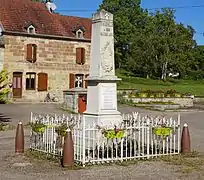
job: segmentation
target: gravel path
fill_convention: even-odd
[[[186,174],[181,173],[181,167],[177,165],[168,165],[164,162],[155,161],[155,162],[148,161],[126,166],[113,165],[109,166],[96,166],[78,170],[65,170],[60,167],[59,163],[54,163],[49,161],[31,160],[26,157],[14,154],[14,145],[15,129],[0,133],[0,179],[5,180],[28,180],[56,180],[54,179],[63,180],[109,180],[132,180],[130,179],[140,180],[200,180],[204,179],[203,173],[197,172],[193,172]],[[64,113],[63,111],[56,107],[56,105],[34,104],[11,104],[7,105],[0,105],[1,112],[0,113],[0,117],[11,121],[11,124],[16,125],[19,120],[22,120],[24,124],[27,124],[30,118],[30,112],[59,113]],[[200,112],[189,111],[180,113],[182,123],[186,122],[189,124],[192,141],[192,148],[204,153],[204,138],[202,137],[204,133],[203,126],[204,128],[204,112],[200,111]],[[120,107],[119,110],[125,113],[136,111],[142,114],[149,114],[154,115],[163,114],[167,116],[176,118],[178,114],[177,112],[172,112],[164,113],[155,111],[151,111],[125,106],[127,107]],[[26,148],[28,148],[29,142],[29,130],[25,128],[26,142]],[[20,163],[27,163],[25,167],[20,167]]]
[[[29,160],[25,157],[18,155],[10,154],[9,156],[5,156],[1,159],[3,162],[0,167],[1,177],[2,180],[9,180],[13,179],[18,180],[22,180],[26,179],[33,180],[56,180],[54,179],[63,180],[133,180],[131,179],[140,180],[192,180],[192,179],[196,180],[200,180],[204,178],[200,172],[196,172],[185,174],[179,173],[180,166],[173,165],[169,165],[165,162],[153,161],[155,162],[148,161],[144,162],[140,162],[137,164],[125,166],[114,165],[108,166],[100,166],[88,167],[83,169],[77,170],[67,170],[60,167],[59,163],[55,163],[48,161],[33,160],[31,165],[29,164]],[[19,166],[21,162],[26,165],[25,167]]]

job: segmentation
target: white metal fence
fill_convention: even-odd
[[[65,129],[71,126],[74,144],[75,161],[82,165],[89,164],[102,163],[127,160],[129,159],[146,158],[164,155],[178,154],[180,150],[180,116],[176,119],[161,117],[157,117],[141,116],[137,113],[123,115],[123,122],[118,126],[112,129],[105,129],[94,124],[87,124],[83,115],[53,115],[45,114],[47,115],[31,113],[31,122],[33,126],[31,133],[31,139],[30,148],[35,150],[44,152],[55,155],[62,156],[63,138],[63,131],[59,131],[60,127]],[[42,124],[47,125],[42,128]],[[36,121],[39,125],[35,125]]]

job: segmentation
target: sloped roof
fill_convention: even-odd
[[[0,23],[2,23],[4,31],[8,31],[25,33],[27,32],[26,28],[28,24],[33,24],[36,28],[36,34],[50,35],[75,38],[75,34],[73,32],[73,28],[80,26],[85,29],[84,38],[87,39],[91,39],[91,27],[92,23],[91,19],[78,17],[60,15],[58,14],[51,14],[47,9],[44,3],[36,2],[29,0],[0,0]]]

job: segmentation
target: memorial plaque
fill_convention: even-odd
[[[101,96],[102,100],[101,107],[102,105],[101,109],[106,110],[115,110],[116,108],[116,87],[112,86],[102,86],[101,91]]]

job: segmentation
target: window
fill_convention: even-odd
[[[84,75],[82,74],[70,74],[69,85],[70,90],[72,88],[83,88],[84,86]]]
[[[76,48],[76,63],[82,65],[85,63],[85,49],[83,48]]]
[[[79,87],[82,88],[83,88],[83,74],[76,74],[75,77],[75,88]]]
[[[76,38],[80,38],[79,39],[83,38],[83,31],[81,31],[80,28],[77,32],[76,30]]]
[[[38,76],[38,91],[47,91],[48,85],[48,75],[45,73],[39,73]]]
[[[36,84],[36,73],[26,73],[26,90],[35,90]]]
[[[28,61],[32,63],[36,62],[37,56],[37,45],[35,44],[27,44],[27,58],[26,56],[27,61]]]
[[[27,28],[27,32],[30,34],[35,34],[35,27],[31,25]]]

